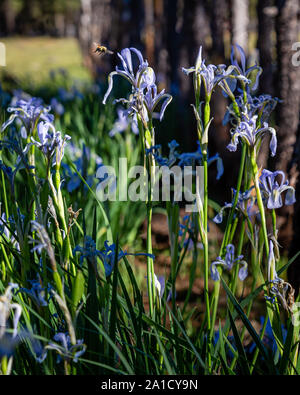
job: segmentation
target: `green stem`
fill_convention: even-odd
[[[225,246],[227,245],[228,237],[232,228],[232,222],[235,209],[237,205],[239,192],[241,188],[242,180],[244,171],[247,148],[246,144],[243,144],[240,164],[237,183],[236,192],[234,198],[233,204],[230,212],[226,226],[222,243],[220,250],[221,257],[224,253]],[[214,283],[213,298],[214,303],[212,309],[213,312],[212,317],[211,332],[211,336],[212,336],[217,314],[217,307],[219,299],[220,285],[220,281],[217,281]],[[236,224],[233,228],[235,229]]]
[[[250,157],[251,161],[252,171],[253,180],[256,192],[258,206],[261,218],[262,229],[263,231],[263,235],[265,247],[266,256],[268,257],[269,255],[269,246],[266,221],[264,207],[260,190],[259,185],[259,173],[256,161],[255,149],[253,147],[251,150]]]
[[[202,146],[204,174],[204,191],[203,214],[203,223],[204,229],[203,236],[204,236],[202,241],[203,245],[204,257],[204,293],[206,309],[207,331],[208,335],[207,344],[207,348],[208,364],[209,372],[211,369],[211,355],[210,351],[211,347],[211,323],[210,302],[208,284],[209,276],[208,278],[209,270],[209,250],[207,233],[208,217],[208,174],[207,151],[207,144],[203,144]],[[204,130],[205,130],[210,120],[210,96],[206,95],[204,111]],[[201,145],[201,139],[200,142]]]

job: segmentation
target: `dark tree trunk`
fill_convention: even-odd
[[[5,34],[10,34],[14,32],[15,26],[15,12],[10,0],[3,0],[1,3],[1,11],[4,24],[4,29],[3,29]]]
[[[225,29],[228,22],[229,14],[229,6],[228,1],[220,0],[212,0],[211,7],[210,17],[211,22],[212,42],[212,47],[211,52],[214,57],[213,61],[217,64],[224,63],[225,52],[224,51],[224,41]]]
[[[257,47],[259,51],[259,65],[263,68],[263,72],[260,78],[260,92],[272,95],[274,94],[273,76],[274,66],[274,62],[272,54],[274,47],[274,39],[273,41],[272,36],[274,29],[274,16],[272,13],[272,7],[274,4],[274,0],[260,0],[257,5],[258,29],[258,34]]]
[[[17,32],[23,34],[27,35],[32,33],[34,30],[35,21],[34,20],[33,13],[34,1],[32,0],[24,0],[23,2],[23,6],[20,13],[18,15],[16,22]]]
[[[231,198],[231,192],[229,186],[232,186],[232,181],[234,178],[233,169],[238,169],[238,155],[235,155],[237,166],[232,166],[232,154],[226,148],[230,138],[229,127],[223,126],[223,119],[228,103],[227,99],[223,95],[220,89],[216,88],[215,92],[212,96],[212,113],[214,118],[210,132],[209,148],[212,153],[218,152],[224,161],[225,171],[223,176],[217,184],[217,188],[213,188],[211,197],[222,204]],[[225,47],[224,42],[226,33],[229,32],[230,18],[230,12],[229,1],[219,0],[213,0],[211,4],[211,10],[210,14],[212,38],[212,43],[210,59],[213,64],[225,64]],[[214,171],[210,171],[211,184],[215,183],[216,175]],[[225,195],[221,197],[222,201],[220,199],[219,189],[225,191]]]
[[[160,90],[164,88],[168,89],[170,84],[169,85],[168,73],[170,68],[169,61],[169,55],[167,49],[167,24],[169,23],[168,19],[169,15],[164,13],[164,0],[157,0],[154,2],[155,8],[154,7],[155,18],[154,22],[155,34],[155,46],[157,74],[157,82]]]
[[[282,101],[277,108],[277,131],[278,145],[275,168],[288,173],[288,167],[291,161],[294,148],[296,141],[299,118],[300,102],[300,67],[297,67],[292,64],[292,56],[294,53],[292,49],[293,43],[298,41],[299,35],[299,25],[298,21],[299,11],[299,2],[294,0],[279,0],[277,4],[278,6],[278,14],[276,20],[277,44],[277,63],[278,67],[277,82],[277,89],[278,95]],[[284,247],[288,247],[291,241],[292,235],[292,226],[293,206],[285,206],[279,211],[280,216],[278,221],[280,241]],[[295,183],[296,177],[293,177],[291,171],[289,175],[291,184]]]
[[[300,250],[300,176],[299,178],[300,170],[300,122],[298,125],[298,137],[294,152],[293,159],[291,163],[291,168],[290,173],[294,173],[294,177],[297,177],[297,181],[295,190],[296,192],[296,202],[294,206],[293,215],[293,236],[289,253],[289,259],[293,258]],[[294,262],[288,269],[288,277],[290,282],[296,291],[296,295],[299,293],[300,281],[300,256]]]
[[[100,57],[92,54],[91,48],[93,41],[109,47],[115,48],[113,44],[116,44],[115,33],[113,33],[116,29],[111,29],[112,21],[112,0],[103,0],[99,1],[95,0],[81,0],[81,7],[79,29],[78,35],[79,41],[83,54],[85,64],[91,71],[96,78],[100,74],[99,71],[105,72],[110,71],[111,65],[111,60],[109,56],[102,56]]]
[[[144,21],[143,2],[136,0],[132,0],[128,2],[121,0],[81,0],[80,22],[78,32],[78,38],[83,54],[85,64],[91,71],[95,78],[102,79],[112,68],[117,60],[116,56],[99,56],[92,53],[91,48],[93,42],[100,43],[116,53],[126,46],[135,46],[141,50],[142,34],[142,29]],[[147,29],[151,24],[148,19]],[[150,5],[153,0],[147,0]],[[150,42],[154,43],[153,38]],[[143,36],[147,37],[147,33]],[[147,46],[150,43],[146,42]]]
[[[169,58],[169,62],[168,75],[173,84],[173,87],[171,87],[171,93],[176,93],[179,89],[179,71],[178,73],[179,65],[179,51],[181,35],[180,34],[182,19],[181,15],[178,15],[178,0],[165,0],[164,3],[165,15],[167,15],[166,32],[166,47],[168,54]]]
[[[274,0],[262,0],[257,3],[258,31],[258,36],[257,45],[259,52],[259,64],[262,68],[263,72],[260,78],[259,93],[274,95],[273,75],[274,69],[274,63],[272,54],[274,47],[274,43],[272,37],[274,29],[274,9],[277,10],[274,6]],[[264,139],[261,146],[258,159],[258,165],[264,168],[267,167],[267,164],[269,152],[269,143],[268,139]]]
[[[146,57],[149,63],[150,64],[154,66],[155,60],[155,39],[154,18],[154,7],[153,0],[144,0],[145,18],[145,31],[144,36]]]

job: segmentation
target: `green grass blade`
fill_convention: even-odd
[[[232,330],[235,342],[238,352],[238,361],[243,375],[250,375],[250,371],[245,351],[240,339],[238,332],[231,314],[230,310],[228,308],[228,312]]]

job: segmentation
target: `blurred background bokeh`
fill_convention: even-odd
[[[193,100],[192,81],[182,73],[181,68],[193,66],[201,44],[207,64],[230,63],[231,44],[238,44],[244,48],[249,66],[257,62],[263,69],[259,89],[255,94],[270,94],[282,100],[273,115],[272,126],[276,128],[278,139],[278,150],[275,158],[268,162],[268,142],[266,141],[260,157],[260,165],[271,170],[278,169],[283,170],[296,190],[297,202],[294,207],[286,206],[280,213],[279,227],[280,243],[291,257],[300,249],[300,185],[298,179],[300,164],[299,120],[300,102],[300,67],[292,63],[292,58],[295,53],[294,43],[299,42],[299,22],[300,0],[0,0],[0,41],[6,45],[6,67],[0,67],[1,87],[3,91],[23,90],[33,95],[40,96],[49,103],[60,83],[66,90],[60,92],[62,97],[68,93],[79,97],[88,85],[94,92],[94,110],[101,115],[103,94],[106,88],[107,75],[118,63],[116,53],[125,47],[135,47],[141,50],[156,73],[159,89],[165,88],[175,97],[162,124],[157,124],[157,138],[164,148],[171,139],[176,139],[183,149],[193,150],[196,146],[196,129],[190,104]],[[228,100],[218,91],[213,97],[213,122],[210,133],[209,149],[212,154],[218,152],[224,160],[225,173],[221,180],[216,181],[212,170],[210,182],[211,197],[221,204],[231,199],[231,189],[238,167],[239,153],[231,154],[226,149],[230,136],[228,127],[223,126],[222,122]],[[113,56],[95,56],[90,49],[93,42],[98,42],[115,52]],[[299,287],[300,261],[291,266],[289,275],[295,288]],[[93,134],[98,132],[90,125],[85,125]]]

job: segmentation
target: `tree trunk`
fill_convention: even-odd
[[[300,176],[299,178],[300,170],[300,121],[298,127],[298,137],[297,142],[295,146],[294,155],[293,159],[291,163],[291,169],[293,169],[294,175],[297,179],[295,191],[296,193],[296,202],[293,209],[293,236],[289,253],[289,259],[293,258],[300,250]],[[300,282],[300,257],[298,257],[291,265],[288,269],[288,277],[289,281],[292,285],[296,292],[297,296],[299,292]],[[292,171],[289,172],[292,173]]]
[[[267,94],[274,95],[273,75],[274,71],[274,63],[272,54],[274,47],[274,40],[271,38],[274,30],[274,8],[274,0],[262,0],[257,3],[258,31],[258,36],[257,45],[259,52],[259,64],[264,71],[260,77],[259,92],[261,94]],[[260,167],[265,168],[267,167],[269,152],[269,139],[265,138],[262,143],[258,158],[258,163]]]
[[[290,183],[295,186],[296,179],[294,166],[289,172],[289,165],[291,161],[294,148],[296,142],[299,119],[300,101],[300,67],[297,67],[292,64],[292,56],[294,53],[292,49],[292,44],[298,41],[299,27],[298,21],[299,7],[299,2],[294,0],[279,0],[277,4],[278,6],[278,14],[276,20],[277,44],[277,63],[278,67],[277,82],[277,89],[278,95],[282,101],[277,108],[277,132],[278,146],[275,165],[276,169],[282,170],[289,175]],[[292,228],[293,206],[284,206],[279,212],[280,216],[278,223],[280,239],[280,243],[287,248],[290,244],[292,237]]]
[[[212,96],[211,104],[212,106],[212,113],[214,118],[210,130],[209,149],[212,154],[218,152],[224,161],[225,171],[223,176],[217,184],[217,188],[213,188],[211,192],[211,197],[222,205],[226,201],[231,199],[231,191],[230,187],[234,178],[233,171],[237,175],[239,155],[237,155],[233,158],[231,153],[226,148],[229,142],[230,135],[228,126],[223,126],[223,118],[227,108],[228,101],[223,95],[220,88],[216,88],[215,92]],[[211,10],[210,14],[212,38],[212,43],[210,59],[213,64],[225,64],[225,47],[224,43],[226,34],[229,30],[230,20],[230,12],[229,1],[219,0],[213,0],[211,4]],[[210,183],[214,185],[216,176],[214,169],[210,174]],[[225,191],[225,195],[220,197],[220,190]],[[237,164],[234,166],[232,161]]]
[[[15,26],[15,12],[10,0],[4,0],[2,3],[1,10],[3,17],[5,29],[4,28],[5,34],[9,34],[8,35],[14,32]]]
[[[300,143],[299,111],[300,113],[300,66],[293,65],[292,60],[293,53],[292,44],[299,41],[299,18],[300,6],[298,1],[288,0],[284,1],[278,1],[278,14],[276,23],[277,39],[278,75],[277,79],[278,83],[278,93],[283,101],[278,107],[277,115],[278,157],[276,168],[285,171],[289,176],[290,185],[296,186],[296,203],[294,207],[290,206],[284,206],[280,213],[282,216],[282,226],[280,242],[286,247],[290,245],[289,257],[291,258],[299,251],[300,245]],[[300,258],[298,257],[288,270],[288,278],[298,294],[300,283]],[[298,134],[298,140],[296,144],[297,136]]]
[[[299,27],[298,22],[299,2],[294,0],[279,1],[282,5],[278,10],[278,14],[276,22],[277,40],[277,65],[278,63],[277,90],[278,94],[282,100],[277,109],[277,121],[278,125],[277,132],[278,144],[276,168],[287,172],[289,162],[291,161],[294,145],[296,141],[296,134],[298,126],[299,118],[300,90],[300,67],[294,67],[291,60],[294,53],[292,49],[292,44],[298,41]]]
[[[102,45],[115,48],[116,43],[115,34],[112,33],[118,29],[111,29],[112,21],[112,0],[103,0],[99,1],[95,0],[81,0],[81,7],[79,29],[78,35],[79,41],[83,54],[85,65],[91,70],[95,77],[99,77],[98,71],[101,70],[103,74],[111,70],[111,60],[109,56],[99,56],[92,53],[91,48],[94,41]]]
[[[145,18],[145,32],[144,37],[145,47],[146,57],[149,63],[150,64],[154,66],[155,60],[155,39],[154,18],[154,7],[153,0],[144,0]]]
[[[274,62],[272,54],[274,47],[274,39],[273,41],[272,36],[274,29],[274,15],[272,12],[274,0],[260,0],[257,5],[258,27],[258,34],[257,47],[259,51],[259,65],[263,68],[263,72],[260,78],[260,92],[272,95],[274,94],[273,77],[274,66]]]
[[[240,45],[244,50],[246,54],[248,51],[248,38],[249,16],[249,0],[232,0],[232,43]]]

